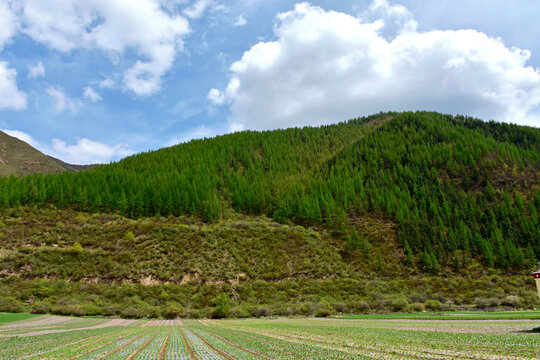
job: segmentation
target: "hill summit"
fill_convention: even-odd
[[[0,176],[17,175],[22,176],[34,173],[52,174],[67,171],[73,172],[91,168],[92,166],[71,165],[60,160],[46,155],[31,146],[25,142],[0,131]]]

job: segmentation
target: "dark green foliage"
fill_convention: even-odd
[[[213,312],[213,317],[216,318],[224,318],[228,316],[230,307],[230,301],[229,296],[225,293],[220,293],[215,299],[215,308]]]
[[[31,204],[53,204],[59,208],[72,208],[85,211],[115,212],[133,217],[160,215],[164,216],[185,214],[198,215],[206,221],[216,221],[225,207],[231,206],[238,211],[257,214],[262,213],[272,214],[277,210],[276,217],[289,218],[293,215],[307,222],[320,222],[322,218],[319,201],[316,197],[306,197],[293,209],[278,209],[275,195],[284,189],[293,188],[295,193],[302,193],[303,189],[300,180],[307,175],[307,171],[333,156],[337,152],[355,142],[375,127],[360,125],[374,119],[374,117],[350,121],[337,125],[314,128],[292,129],[269,132],[244,132],[211,139],[193,141],[189,143],[127,158],[117,163],[98,167],[85,172],[43,176],[39,174],[22,178],[12,177],[0,179],[0,203],[7,207]]]
[[[358,248],[360,244],[360,239],[357,231],[355,229],[349,236],[347,240],[347,251],[351,253],[358,249]]]

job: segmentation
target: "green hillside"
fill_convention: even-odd
[[[324,127],[239,133],[201,140],[127,158],[119,162],[76,173],[0,178],[0,294],[0,311],[6,308],[81,314],[118,314],[131,317],[162,315],[171,307],[191,316],[207,316],[225,296],[231,304],[230,317],[266,314],[302,314],[391,310],[508,307],[530,307],[536,304],[533,282],[523,276],[540,258],[540,129],[423,112],[381,114]]]

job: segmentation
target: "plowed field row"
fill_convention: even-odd
[[[497,332],[481,331],[490,327],[489,321],[438,322],[435,329],[432,323],[377,321],[326,319],[230,320],[155,320],[135,321],[92,319],[61,318],[50,316],[22,321],[19,328],[14,322],[3,329],[19,335],[0,338],[0,360],[12,359],[133,360],[241,360],[338,359],[408,359],[431,360],[456,359],[478,360],[483,359],[512,359],[519,360],[540,358],[540,336],[526,331],[538,324],[517,320],[509,324],[506,332],[499,326]],[[47,333],[46,328],[57,330]]]

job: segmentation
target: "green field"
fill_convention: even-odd
[[[0,325],[0,359],[174,359],[178,360],[233,359],[457,359],[536,359],[540,353],[540,336],[528,332],[540,323],[536,320],[464,320],[368,319],[330,319],[290,318],[234,320],[132,320],[64,317],[44,315],[28,320]]]
[[[20,321],[32,318],[38,315],[29,314],[17,313],[0,313],[0,324],[18,321]]]
[[[369,314],[355,314],[334,316],[337,319],[405,319],[428,320],[510,320],[518,320],[523,319],[540,320],[540,311],[495,311],[491,312],[479,311],[455,312],[432,312],[410,313]]]

